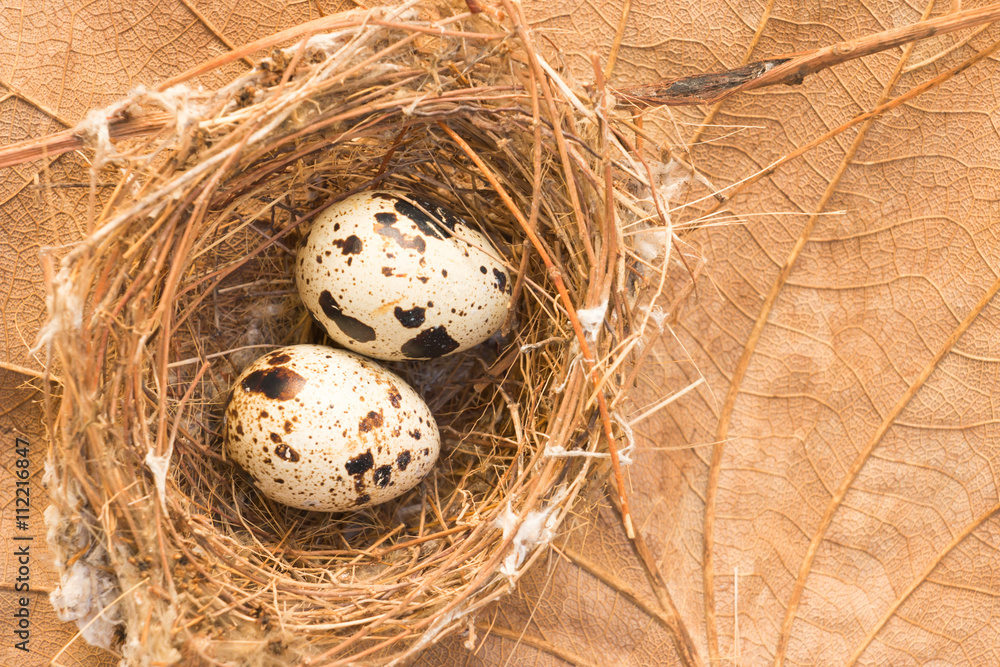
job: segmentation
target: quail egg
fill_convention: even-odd
[[[224,445],[228,456],[250,474],[257,488],[270,499],[298,508],[327,511],[346,511],[389,501],[416,486],[433,466],[439,454],[440,436],[433,416],[424,401],[404,380],[373,362],[353,353],[318,345],[298,345],[277,349],[256,360],[237,379],[225,412]]]
[[[319,214],[300,246],[296,260],[296,279],[301,299],[334,341],[356,352],[375,358],[394,360],[434,358],[465,350],[485,341],[500,327],[508,311],[513,282],[488,238],[437,204],[417,197],[389,191],[356,193]]]

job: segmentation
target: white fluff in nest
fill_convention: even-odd
[[[465,605],[460,605],[443,614],[429,626],[415,643],[406,653],[406,654],[387,663],[386,667],[395,667],[396,665],[409,664],[406,656],[418,655],[421,651],[435,642],[438,638],[446,629],[450,625],[456,620],[465,617],[469,612]]]
[[[666,163],[660,163],[656,165],[652,169],[658,193],[663,203],[669,204],[676,195],[682,186],[689,182],[690,176],[685,167],[675,160],[672,159]]]
[[[123,667],[161,667],[165,665],[179,664],[182,659],[181,653],[172,646],[173,636],[171,631],[177,615],[172,606],[153,607],[151,597],[140,587],[133,595],[136,610],[129,615],[133,618],[137,618],[140,610],[144,611],[152,607],[156,610],[157,615],[154,622],[148,624],[148,633],[144,637],[142,632],[129,632],[125,643],[120,649],[125,657],[120,664]]]
[[[75,127],[75,133],[80,136],[91,140],[95,154],[93,163],[97,166],[103,165],[108,156],[116,154],[115,148],[110,139],[110,135],[107,111],[102,109],[90,109],[83,120]]]
[[[635,235],[634,248],[637,255],[645,261],[652,261],[660,257],[666,256],[672,233],[670,229],[665,227],[653,227],[640,231]]]
[[[68,571],[61,576],[60,583],[50,594],[50,601],[62,621],[75,621],[80,629],[82,637],[92,645],[108,649],[112,648],[115,635],[116,626],[121,622],[116,605],[105,606],[105,600],[113,601],[117,596],[117,583],[111,574],[97,569],[83,560],[77,560]]]
[[[154,105],[175,116],[176,130],[179,134],[184,131],[190,124],[201,120],[205,113],[205,109],[203,105],[193,102],[192,98],[204,91],[200,89],[196,91],[185,84],[177,84],[161,92],[149,89],[141,85],[136,88],[134,96],[142,102]]]
[[[166,498],[165,491],[166,477],[169,470],[169,464],[172,453],[172,445],[163,456],[156,456],[152,447],[147,451],[144,462],[153,475],[154,481],[158,492],[162,507],[166,510]]]
[[[67,555],[77,553],[87,547],[89,539],[82,521],[73,522],[66,520],[56,505],[49,505],[44,513],[48,541],[56,558],[55,566],[60,573],[60,583],[50,594],[50,601],[60,620],[67,622],[74,621],[80,629],[82,637],[90,644],[107,649],[112,648],[117,626],[122,622],[115,601],[119,593],[118,580],[108,569],[109,559],[107,553],[101,545],[95,543],[66,570],[65,563]]]
[[[175,116],[177,131],[182,132],[190,124],[199,120],[204,114],[203,106],[191,102],[195,92],[185,84],[178,84],[162,92],[148,88],[143,85],[138,86],[126,100],[116,102],[102,109],[91,109],[84,118],[74,129],[75,134],[88,139],[95,152],[91,167],[96,171],[119,156],[115,146],[110,139],[109,121],[119,119],[123,112],[136,116],[144,115],[143,104],[156,106]]]
[[[634,247],[636,254],[644,260],[651,261],[667,255],[672,237],[671,221],[669,210],[671,202],[683,186],[690,181],[690,175],[681,164],[674,160],[668,162],[655,164],[651,169],[661,211],[665,219],[666,225],[649,225],[634,235]],[[651,191],[640,193],[640,203],[651,216],[656,216],[656,208]]]
[[[609,303],[608,299],[604,299],[600,304],[592,308],[586,309],[581,309],[577,311],[578,320],[588,339],[595,340],[605,317]]]
[[[326,33],[320,33],[312,36],[307,39],[305,48],[307,53],[312,54],[321,54],[329,56],[342,48],[349,38],[353,36],[354,31],[334,31]],[[283,49],[283,53],[287,56],[293,57],[301,49],[301,42],[290,47]]]
[[[517,514],[508,503],[502,515],[495,520],[494,526],[502,529],[504,541],[516,530],[509,552],[499,568],[499,572],[508,578],[512,586],[518,577],[518,570],[531,551],[536,547],[549,544],[554,536],[554,530],[558,520],[557,510],[568,492],[562,487],[550,500],[544,509],[529,511],[519,526]]]
[[[47,309],[50,314],[48,319],[37,335],[36,344],[29,351],[34,354],[50,345],[54,337],[63,331],[72,331],[78,329],[82,326],[83,314],[83,299],[77,292],[73,281],[70,277],[68,267],[62,267],[53,280],[53,291],[46,297]]]
[[[666,320],[668,315],[661,306],[652,303],[647,310],[649,317],[657,327],[660,333],[662,334],[664,330]]]

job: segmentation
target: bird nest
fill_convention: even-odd
[[[508,590],[551,538],[587,479],[608,471],[608,438],[625,447],[631,435],[618,415],[628,363],[649,320],[651,295],[662,289],[671,235],[654,182],[658,176],[632,147],[600,80],[585,90],[568,82],[538,54],[520,16],[426,2],[328,16],[231,53],[92,115],[74,132],[92,161],[89,235],[52,264],[47,279],[49,319],[39,338],[55,388],[48,415],[53,442],[46,480],[54,503],[45,514],[62,581],[52,600],[64,618],[76,619],[88,641],[120,652],[130,664],[321,665],[406,662],[439,637],[467,628],[472,615]],[[442,459],[421,485],[391,502],[350,513],[329,514],[288,508],[263,497],[222,448],[223,409],[233,381],[253,359],[280,345],[330,342],[299,299],[292,277],[296,245],[319,212],[356,192],[377,188],[419,194],[462,215],[492,239],[515,281],[509,319],[491,340],[468,352],[429,361],[386,364],[409,381],[431,407],[442,434]],[[254,54],[271,53],[233,81],[234,62]]]

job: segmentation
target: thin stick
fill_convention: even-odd
[[[712,215],[720,209],[724,203],[760,180],[773,174],[778,168],[807,153],[816,147],[858,125],[898,107],[1000,51],[1000,42],[997,42],[952,68],[892,99],[852,118],[839,126],[810,141],[749,176],[724,188],[725,198],[704,213],[703,216]],[[689,202],[668,211],[673,212],[711,198],[719,198],[723,190]]]
[[[53,158],[65,153],[82,148],[85,144],[84,139],[76,129],[68,129],[42,137],[19,142],[0,148],[0,169],[44,158]],[[123,139],[150,135],[167,127],[169,123],[176,119],[176,114],[160,113],[152,113],[143,117],[108,121],[109,139]]]
[[[1000,3],[994,3],[985,7],[962,11],[842,42],[801,54],[792,54],[754,62],[722,72],[686,77],[662,83],[625,87],[616,91],[624,99],[640,105],[666,105],[670,106],[714,103],[736,93],[778,84],[795,85],[802,83],[805,77],[838,64],[897,47],[903,44],[982,25],[1000,20]]]
[[[63,381],[57,376],[50,372],[43,370],[36,370],[31,368],[18,365],[13,363],[0,360],[0,370],[8,371],[12,373],[26,375],[41,380],[54,382],[56,384],[62,385]]]
[[[704,381],[704,376],[689,384],[684,388],[670,395],[642,413],[628,421],[628,426],[633,427],[640,422],[654,414],[701,385]]]
[[[604,79],[606,80],[611,78],[616,64],[618,55],[624,36],[624,34],[631,9],[631,0],[626,0],[623,6],[621,15],[612,46],[608,58],[604,74]]]

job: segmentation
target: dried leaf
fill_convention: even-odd
[[[650,355],[635,396],[635,415],[683,384],[705,377],[705,384],[638,426],[643,440],[629,473],[636,526],[653,556],[644,561],[624,536],[618,516],[602,497],[582,508],[573,528],[493,613],[473,620],[475,636],[450,639],[428,652],[421,664],[513,665],[834,664],[996,664],[1000,659],[994,571],[1000,559],[997,414],[992,398],[1000,375],[997,302],[1000,244],[991,226],[998,215],[995,57],[947,74],[997,43],[1000,29],[959,31],[817,72],[801,86],[742,93],[712,107],[650,111],[644,124],[719,189],[750,179],[711,220],[685,237],[708,261],[696,293]],[[135,85],[165,78],[200,60],[312,15],[311,3],[191,3],[203,18],[178,1],[149,11],[57,8],[0,59],[5,142],[62,128]],[[627,85],[726,70],[787,53],[807,51],[948,13],[954,2],[914,5],[840,0],[836,3],[612,2],[575,5],[534,0],[524,4],[536,26],[566,51],[546,54],[590,80],[592,51],[606,58],[617,41],[613,85]],[[71,241],[86,197],[80,192],[34,190],[35,166],[4,171],[1,219],[4,359],[22,365],[42,308],[36,244]],[[689,222],[716,202],[711,199],[673,215]],[[80,665],[97,664],[78,642],[66,654]],[[696,655],[683,662],[679,626],[690,634]],[[860,114],[888,103],[882,114],[836,131]],[[932,79],[928,90],[894,107],[891,102]],[[79,168],[68,155],[52,169]]]

